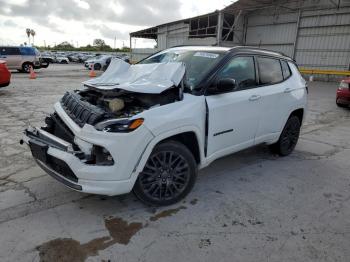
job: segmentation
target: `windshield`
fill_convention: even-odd
[[[186,87],[192,90],[196,88],[206,75],[220,59],[224,56],[223,52],[202,51],[190,50],[169,50],[156,54],[140,62],[140,64],[158,63],[175,62],[181,62],[185,63],[186,67],[186,72],[185,83]]]

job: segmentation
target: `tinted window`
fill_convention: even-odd
[[[238,90],[242,90],[250,88],[256,86],[256,76],[255,71],[254,58],[252,57],[238,57],[234,58],[224,66],[224,68],[220,71],[218,75],[218,79],[229,78],[235,79],[237,84]]]
[[[283,75],[284,79],[286,79],[290,77],[291,76],[291,72],[288,64],[286,61],[281,61]]]
[[[257,60],[258,62],[259,73],[260,79],[260,84],[274,84],[283,81],[283,77],[281,67],[280,61],[276,59],[259,57]]]
[[[20,47],[21,54],[25,56],[35,56],[36,52],[35,54],[35,50],[34,48],[26,47],[22,47],[21,49]]]
[[[19,54],[19,49],[14,47],[2,47],[1,50],[1,55],[19,55],[20,53]]]

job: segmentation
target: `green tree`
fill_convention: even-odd
[[[97,47],[102,48],[105,46],[106,46],[106,44],[104,40],[102,39],[94,39],[93,44],[93,45]]]
[[[73,50],[74,48],[75,47],[71,45],[68,41],[65,41],[61,43],[56,46],[56,49],[65,50]]]

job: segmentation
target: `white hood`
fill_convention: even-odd
[[[179,62],[147,64],[141,64],[131,65],[120,59],[113,59],[110,64],[107,70],[99,77],[83,82],[84,85],[105,91],[110,90],[115,90],[120,89],[133,92],[142,93],[158,94],[174,86],[178,86],[183,78],[185,73],[185,65]]]

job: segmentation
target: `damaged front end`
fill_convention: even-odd
[[[130,184],[124,185],[134,171],[143,151],[152,138],[152,134],[142,125],[147,119],[142,118],[142,112],[181,100],[183,95],[183,81],[185,70],[183,63],[136,65],[130,65],[120,60],[113,60],[105,73],[100,77],[84,82],[84,89],[72,92],[66,92],[55,106],[55,112],[45,119],[46,126],[39,128],[30,127],[25,130],[23,142],[29,145],[33,156],[36,161],[47,173],[67,186],[76,190],[92,193],[111,195],[125,193],[131,190]],[[123,188],[116,189],[116,185],[124,184]],[[104,181],[111,181],[107,185]]]
[[[85,89],[81,91],[71,92],[67,92],[61,100],[61,105],[69,116],[81,127],[87,124],[94,126],[98,131],[111,131],[114,129],[105,129],[113,120],[121,126],[116,131],[125,132],[129,132],[127,128],[123,129],[122,126],[125,126],[126,119],[130,119],[146,110],[161,106],[181,100],[183,95],[183,80],[185,72],[185,66],[181,63],[153,64],[143,65],[131,65],[119,59],[112,61],[106,72],[100,77],[84,82]]]

